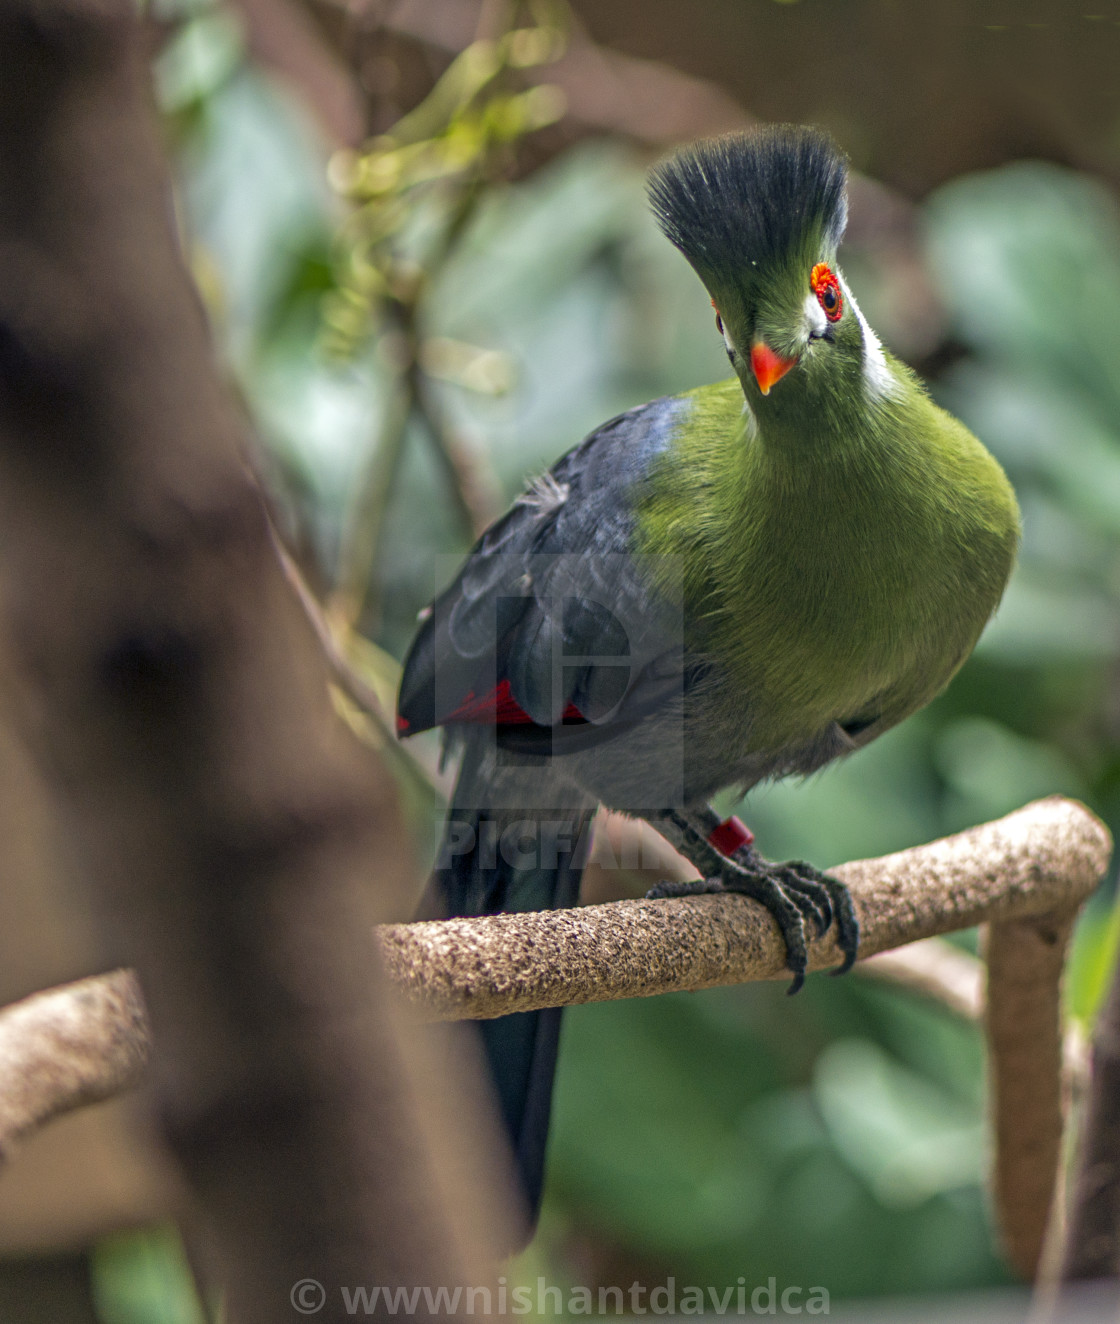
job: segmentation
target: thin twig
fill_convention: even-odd
[[[861,962],[859,968],[862,974],[918,993],[940,1003],[965,1020],[976,1021],[983,1015],[985,970],[981,960],[939,938],[928,938],[900,948],[880,953]]]
[[[332,679],[342,693],[372,725],[375,734],[372,742],[399,767],[423,800],[447,800],[451,787],[447,773],[439,768],[436,760],[425,761],[424,752],[431,748],[412,742],[406,745],[398,740],[393,729],[391,712],[387,711],[377,691],[351,662],[329,621],[324,609],[310,589],[299,568],[273,529],[274,545],[286,578],[293,589],[320,646]]]
[[[377,558],[383,526],[396,476],[405,448],[408,425],[413,409],[413,395],[406,371],[393,386],[383,413],[378,442],[348,516],[338,572],[338,586],[333,596],[333,608],[349,625],[354,625],[367,613],[376,619],[379,611],[378,595],[374,592],[372,571]]]
[[[293,559],[273,532],[276,550],[286,577],[294,591],[321,648],[334,680],[347,695],[384,733],[387,740],[392,739],[389,718],[375,689],[351,665],[331,628],[321,607]]]
[[[500,513],[501,486],[483,454],[460,439],[446,422],[427,374],[421,371],[416,374],[414,389],[416,410],[446,477],[459,520],[473,538],[477,538]]]
[[[484,177],[471,178],[461,190],[437,240],[427,254],[422,275],[407,282],[407,289],[385,302],[383,311],[390,331],[403,352],[384,413],[379,440],[349,516],[341,556],[335,601],[346,622],[355,626],[363,617],[378,622],[380,595],[375,573],[386,519],[407,440],[410,420],[420,418],[445,476],[457,521],[470,540],[480,534],[497,512],[484,497],[497,486],[487,484],[480,478],[481,458],[468,465],[446,430],[425,386],[425,374],[419,358],[425,298],[456,249],[481,200]]]
[[[563,89],[568,105],[565,142],[576,136],[606,132],[625,136],[659,148],[697,137],[744,127],[751,121],[741,105],[714,81],[691,75],[668,64],[596,44],[577,20],[572,25],[568,51],[547,69],[547,80]],[[444,53],[457,52],[471,38],[473,14],[477,7],[459,0],[429,0],[424,5],[395,5],[385,16],[386,29],[420,41]]]

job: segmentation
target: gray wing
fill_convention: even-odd
[[[634,506],[651,469],[685,419],[689,402],[670,396],[613,418],[568,453],[483,535],[453,582],[435,601],[405,661],[398,707],[401,734],[457,723],[494,723],[508,736],[531,740],[533,729],[585,741],[641,719],[681,689],[683,669],[679,599],[654,589],[648,567],[634,556]],[[662,567],[657,578],[671,577],[672,567]]]

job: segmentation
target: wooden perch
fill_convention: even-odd
[[[988,994],[985,1018],[989,1060],[989,1106],[994,1134],[991,1192],[1004,1249],[1013,1268],[1029,1282],[1038,1275],[1050,1220],[1060,1216],[1061,1150],[1065,1119],[1063,1067],[1065,1057],[1061,1005],[1061,979],[1076,910],[1068,908],[1047,915],[1018,917],[991,924],[987,938]]]
[[[1060,977],[1073,916],[1107,867],[1112,844],[1107,828],[1079,803],[1054,796],[967,832],[890,856],[840,866],[833,872],[850,884],[863,929],[864,955],[988,921],[986,1011],[995,1148],[993,1195],[1009,1261],[1027,1279],[1035,1275],[1054,1194],[1062,1132]],[[530,1009],[788,977],[775,923],[757,903],[731,895],[623,901],[577,909],[379,927],[374,931],[387,973],[413,1008],[429,1020],[484,1018]],[[0,1067],[78,1053],[69,1069],[35,1070],[18,1108],[11,1110],[0,1092],[0,1155],[34,1124],[136,1082],[146,1052],[148,1031],[127,972],[118,972],[40,995],[0,1013]],[[811,968],[819,969],[839,961],[830,936],[811,947]],[[70,1024],[86,1015],[90,1040],[83,1046],[77,1033],[57,1034],[60,1018]],[[102,1077],[97,1076],[98,1045],[103,1045]],[[972,994],[959,1010],[975,1014]]]
[[[632,900],[556,912],[534,912],[380,927],[378,940],[388,974],[414,1009],[429,1020],[482,1019],[539,1008],[689,990],[754,980],[788,978],[781,939],[774,921],[759,904],[741,897],[707,895],[670,900]],[[932,843],[884,857],[837,866],[832,872],[850,886],[862,928],[861,954],[865,956],[923,938],[991,922],[1070,914],[1082,903],[1106,871],[1112,842],[1105,825],[1081,805],[1058,796],[1034,803],[1002,819]],[[832,932],[810,946],[810,970],[836,965],[840,959]]]
[[[865,956],[988,921],[988,982],[985,1024],[989,1044],[991,1108],[995,1138],[992,1184],[997,1221],[1009,1262],[1028,1281],[1037,1273],[1057,1185],[1063,1124],[1060,980],[1074,915],[1108,868],[1112,842],[1107,828],[1079,803],[1054,796],[967,832],[890,856],[838,866],[833,872],[850,886],[861,924],[861,953]],[[382,927],[377,934],[388,973],[417,1012],[432,1019],[488,1018],[536,1008],[689,990],[745,981],[788,977],[778,928],[762,906],[743,897],[710,895],[672,900],[630,900],[579,909]],[[831,932],[809,949],[811,970],[838,964],[839,955]]]

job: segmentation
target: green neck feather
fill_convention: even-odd
[[[811,736],[832,721],[898,720],[939,692],[968,653],[999,597],[1018,543],[1018,517],[1013,495],[999,466],[962,425],[934,405],[907,369],[887,358],[893,386],[886,396],[871,390],[858,355],[836,353],[817,365],[800,364],[766,396],[735,379],[689,393],[693,411],[654,473],[638,509],[641,551],[678,561],[692,648],[707,656],[732,681],[727,691],[760,714],[751,743],[762,751]]]

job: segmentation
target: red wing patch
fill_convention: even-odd
[[[508,725],[534,725],[533,721],[512,697],[509,679],[504,679],[485,696],[478,697],[472,690],[456,709],[441,720],[440,725],[456,723]],[[569,703],[565,709],[562,718],[563,722],[581,722],[585,720],[574,704]]]

